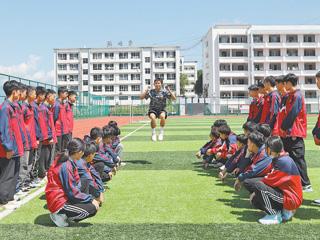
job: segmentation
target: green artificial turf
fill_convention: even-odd
[[[235,192],[233,188],[234,179],[229,179],[223,184],[217,178],[217,170],[203,170],[200,161],[194,157],[195,152],[207,141],[211,125],[216,118],[210,117],[202,118],[169,118],[165,133],[165,142],[151,142],[149,124],[127,138],[123,142],[125,149],[124,159],[128,165],[123,167],[109,184],[110,188],[105,194],[106,201],[95,217],[89,219],[65,229],[56,228],[49,218],[44,195],[39,196],[7,217],[0,221],[0,239],[133,239],[276,239],[280,238],[293,239],[318,239],[320,231],[320,208],[311,204],[312,200],[320,196],[320,164],[318,148],[314,144],[310,133],[317,117],[309,117],[309,136],[306,142],[306,157],[314,192],[305,194],[303,204],[298,210],[292,222],[275,226],[263,226],[258,224],[256,220],[265,215],[260,211],[256,210],[251,207],[248,200],[248,193],[243,189],[239,192]],[[227,119],[234,133],[242,133],[241,126],[245,119],[241,116]],[[123,136],[140,127],[143,123],[136,123],[121,128]]]

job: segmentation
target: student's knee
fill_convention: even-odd
[[[152,120],[156,120],[156,115],[153,113],[152,112],[149,116],[150,119]]]
[[[88,218],[89,217],[92,217],[96,215],[97,211],[96,207],[92,204],[90,204],[90,205],[87,210],[87,211],[89,214]]]
[[[159,117],[161,120],[165,120],[166,116],[167,115],[163,112],[162,112]]]

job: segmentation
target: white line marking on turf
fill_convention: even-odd
[[[42,186],[42,187],[38,189],[34,192],[33,193],[26,196],[26,197],[19,201],[13,201],[8,205],[4,205],[5,210],[1,211],[0,214],[0,220],[7,216],[19,208],[23,205],[24,205],[39,195],[44,192],[45,188],[45,186]],[[139,130],[145,127],[148,123],[146,123],[144,124],[133,131],[129,133],[125,136],[119,139],[122,141],[124,140]]]

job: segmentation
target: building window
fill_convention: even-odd
[[[155,63],[155,68],[158,69],[164,69],[164,63],[162,62],[158,63]]]
[[[78,81],[78,75],[69,75],[69,80],[70,82],[77,81]]]
[[[163,81],[164,78],[164,74],[160,74],[159,73],[155,74],[155,79],[162,79]]]
[[[140,69],[140,63],[131,63],[131,69]]]
[[[83,80],[83,86],[88,86],[88,80]]]
[[[317,96],[316,91],[312,90],[306,90],[305,93],[305,98],[317,98]]]
[[[168,73],[167,76],[167,80],[175,80],[176,78],[176,74],[174,73]]]
[[[304,56],[315,56],[315,49],[304,49]]]
[[[140,80],[140,74],[131,74],[131,80]]]
[[[83,69],[83,75],[88,75],[88,69]]]
[[[247,64],[232,64],[232,70],[235,71],[247,71],[248,69],[248,68]]]
[[[316,79],[313,77],[306,77],[305,80],[305,84],[316,84]]]
[[[114,86],[106,85],[105,88],[105,92],[114,92]]]
[[[219,52],[219,56],[222,57],[230,57],[230,50],[220,50]]]
[[[145,61],[146,63],[150,63],[150,57],[145,57]]]
[[[128,79],[128,74],[120,74],[119,76],[119,80],[123,81],[127,81]]]
[[[270,35],[269,38],[269,42],[272,43],[279,43],[280,41],[280,35]]]
[[[78,60],[78,53],[70,53],[69,58],[70,56],[70,60]]]
[[[287,49],[287,56],[289,57],[298,56],[298,49]]]
[[[289,43],[297,43],[298,41],[298,35],[287,35],[286,38],[286,42]]]
[[[298,63],[287,63],[287,70],[291,71],[295,71],[299,70],[299,67]]]
[[[230,37],[226,35],[220,35],[219,38],[219,43],[230,43]]]
[[[281,63],[270,63],[269,65],[269,69],[275,71],[280,71],[281,69]]]
[[[256,43],[263,43],[263,35],[253,35],[253,42]]]
[[[102,59],[102,53],[93,53],[92,57],[93,55],[93,59]]]
[[[232,36],[232,43],[247,43],[247,36],[243,35],[234,35],[236,36]]]
[[[132,85],[131,87],[131,91],[135,91],[139,92],[140,90],[140,85]]]
[[[70,64],[69,66],[70,70],[78,70],[78,64]]]
[[[248,51],[246,50],[232,50],[232,56],[235,57],[247,57],[248,55]]]
[[[232,84],[235,85],[247,85],[248,83],[248,79],[242,78],[236,78],[232,79]]]
[[[231,92],[220,92],[220,98],[226,99],[230,99],[231,97]]]
[[[164,58],[164,52],[162,51],[157,51],[154,53],[155,57],[156,58]]]
[[[119,89],[121,92],[125,92],[128,91],[128,85],[121,85],[120,84]]]
[[[119,100],[128,100],[128,96],[119,96]]]
[[[102,70],[102,64],[93,64],[93,70]]]
[[[140,52],[131,52],[131,59],[139,59],[140,57]]]
[[[120,63],[119,65],[119,69],[121,70],[125,70],[128,69],[128,63]]]
[[[114,99],[114,97],[112,96],[106,96],[105,99],[109,101],[113,101]]]
[[[220,78],[220,85],[230,85],[231,83],[231,82],[230,78]]]
[[[110,52],[106,53],[104,55],[106,59],[114,59],[114,53]]]
[[[87,64],[88,62],[88,58],[83,58],[83,64]]]
[[[63,53],[58,53],[58,59],[61,60],[67,60],[67,54]]]
[[[243,98],[247,97],[247,92],[242,92],[238,91],[240,92],[233,92],[232,96],[233,94],[233,98]]]
[[[65,64],[58,64],[58,70],[67,70],[67,65]]]
[[[316,70],[316,64],[314,63],[305,63],[304,66],[304,70]]]
[[[269,52],[269,56],[274,57],[281,56],[281,52],[280,49],[270,49]]]
[[[151,84],[151,80],[149,79],[145,79],[145,83],[146,85],[150,85]]]
[[[263,71],[264,70],[264,66],[263,63],[254,63],[254,70],[257,71]]]
[[[315,35],[305,35],[303,36],[304,42],[315,42]]]
[[[150,74],[151,73],[151,69],[150,68],[146,68],[145,70],[145,74]]]
[[[93,75],[93,80],[96,81],[102,81],[102,75],[98,74],[100,75]]]
[[[93,86],[93,92],[102,92],[102,86],[100,85],[96,86]]]
[[[131,96],[131,100],[140,100],[140,97],[138,96]]]
[[[174,62],[167,62],[167,68],[170,69],[175,69],[176,67],[176,63]]]
[[[128,59],[128,52],[120,52],[119,55],[119,59]]]
[[[70,86],[70,90],[77,91],[78,91],[78,86]]]
[[[114,75],[112,74],[106,74],[105,76],[105,80],[108,81],[114,81]]]
[[[230,69],[230,64],[222,64],[224,63],[220,64],[220,71],[230,71],[231,67]]]
[[[105,64],[105,70],[114,70],[114,64]]]
[[[263,57],[263,49],[254,49],[254,56],[257,57]]]
[[[167,58],[175,58],[175,51],[167,51],[166,54],[167,54]]]
[[[58,81],[62,81],[66,82],[67,80],[67,75],[58,75]]]

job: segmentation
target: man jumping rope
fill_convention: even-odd
[[[140,96],[140,99],[149,99],[150,97],[150,103],[149,108],[148,115],[151,121],[152,135],[151,139],[153,140],[151,141],[157,141],[156,132],[156,119],[159,118],[160,120],[160,133],[158,137],[158,141],[162,141],[164,136],[164,131],[165,121],[167,117],[167,113],[165,109],[166,107],[166,101],[167,99],[176,100],[176,96],[175,95],[170,89],[167,85],[166,90],[162,89],[162,80],[158,78],[154,80],[154,89],[150,90],[149,88],[144,91]]]

